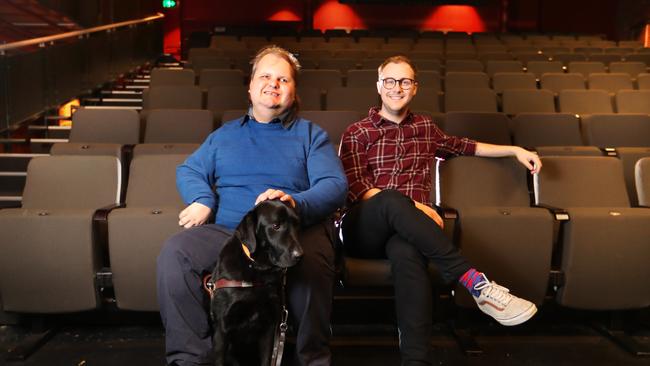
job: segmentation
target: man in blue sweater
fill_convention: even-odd
[[[165,244],[158,259],[158,298],[161,314],[166,331],[166,356],[168,364],[181,366],[210,364],[212,343],[207,310],[208,300],[202,288],[202,276],[213,270],[223,244],[248,210],[262,200],[277,199],[290,203],[299,213],[303,227],[300,239],[305,253],[300,263],[288,271],[288,298],[289,310],[297,330],[296,350],[293,362],[300,365],[328,365],[332,362],[329,349],[331,303],[334,278],[334,253],[323,220],[344,203],[347,192],[347,182],[340,162],[325,132],[316,125],[297,116],[296,79],[300,66],[295,57],[282,48],[272,46],[260,50],[254,59],[249,90],[251,106],[246,116],[226,123],[211,135],[177,170],[177,185],[183,199],[189,205],[179,214],[179,224],[187,229],[171,237]],[[215,224],[206,224],[215,209]]]

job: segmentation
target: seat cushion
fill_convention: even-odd
[[[565,283],[560,288],[557,294],[557,300],[560,304],[574,308],[594,310],[617,310],[647,307],[650,303],[650,265],[650,246],[647,241],[650,236],[650,210],[639,208],[569,208],[570,221],[566,222],[563,235],[562,268],[565,275]]]

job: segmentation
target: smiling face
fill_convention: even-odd
[[[382,116],[396,122],[400,122],[406,114],[410,102],[417,92],[417,85],[413,85],[407,90],[403,89],[401,83],[396,83],[393,88],[388,89],[383,86],[382,79],[391,78],[398,80],[406,78],[415,79],[415,73],[409,64],[402,62],[390,62],[383,67],[379,72],[379,80],[377,83],[377,89],[382,101],[382,107],[380,113]]]
[[[283,113],[291,107],[295,100],[296,89],[294,76],[290,64],[284,59],[274,54],[270,53],[261,58],[257,63],[249,85],[249,94],[255,119],[260,122],[269,122]]]

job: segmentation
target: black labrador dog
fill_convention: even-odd
[[[298,238],[300,228],[299,219],[293,208],[278,200],[269,200],[261,202],[245,215],[232,236],[226,241],[210,280],[213,286],[210,310],[214,328],[214,338],[215,365],[270,365],[275,335],[281,319],[281,283],[284,270],[297,264],[303,254]]]

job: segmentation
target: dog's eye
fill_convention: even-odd
[[[274,230],[278,231],[281,227],[281,225],[276,223],[272,225],[273,230]]]

